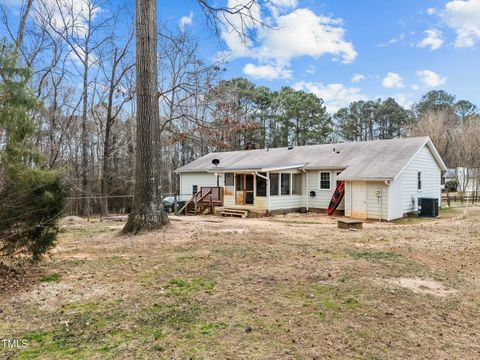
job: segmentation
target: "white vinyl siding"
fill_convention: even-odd
[[[388,195],[389,189],[387,185],[383,182],[366,182],[366,207],[367,215],[368,219],[379,219],[379,217],[383,220],[390,220],[388,217]],[[345,206],[345,216],[351,216],[351,211],[352,199],[351,195],[352,187],[352,182],[348,181],[346,181],[344,202]],[[377,191],[381,191],[381,196],[380,199],[377,195]]]
[[[180,180],[180,198],[185,201],[190,199],[193,195],[192,193],[193,185],[197,185],[199,191],[201,187],[216,186],[217,184],[215,174],[209,173],[203,172],[205,173],[182,173]],[[220,176],[219,181],[219,185],[222,186],[224,185],[224,181],[222,176]]]
[[[422,197],[435,198],[439,199],[439,206],[441,199],[441,171],[438,165],[428,147],[424,146],[419,151],[403,171],[396,181],[400,181],[401,185],[402,199],[401,205],[402,209],[402,215],[417,210],[418,202],[418,197]],[[418,191],[418,172],[421,172],[422,185],[422,189]]]
[[[304,206],[304,196],[300,195],[286,195],[282,196],[279,196],[271,197],[270,202],[270,206],[271,210],[275,210],[295,208],[299,208]]]
[[[304,178],[305,174],[301,173],[296,173],[302,177],[301,184],[301,192],[303,195],[297,194],[299,195],[282,195],[270,196],[270,209],[273,210],[289,209],[296,208],[300,208],[305,206],[305,188],[304,184],[305,184]],[[267,205],[267,198],[263,198],[265,201],[266,209]],[[290,179],[290,190],[292,186]],[[281,173],[284,174],[291,174],[289,173]]]
[[[336,176],[337,172],[341,172],[343,170],[335,170],[330,172],[330,190],[320,189],[320,173],[328,171],[310,171],[308,175],[308,183],[307,196],[309,196],[308,203],[309,208],[327,209],[334,193],[336,185]],[[344,210],[344,206],[345,200],[342,201],[337,208],[337,210]],[[316,196],[312,197],[310,196],[310,191],[314,191]]]
[[[381,219],[386,220],[388,216],[388,186],[383,182],[367,182],[367,217],[370,219]],[[380,193],[380,199],[377,195],[378,190]]]
[[[389,187],[388,204],[388,220],[392,220],[404,217],[403,216],[402,203],[402,182],[401,178],[391,182]]]

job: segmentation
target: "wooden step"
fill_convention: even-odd
[[[224,216],[237,217],[245,218],[248,217],[249,212],[248,210],[230,209],[222,209],[224,210],[220,211],[220,215]]]
[[[247,213],[248,215],[249,210],[242,209],[228,208],[224,208],[221,210],[233,213]]]

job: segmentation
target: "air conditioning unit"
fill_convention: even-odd
[[[439,214],[439,199],[437,198],[418,198],[418,207],[419,215],[422,217],[437,217]]]

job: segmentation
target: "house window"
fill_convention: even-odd
[[[325,189],[329,190],[331,188],[330,185],[330,172],[320,172],[320,189]]]
[[[193,185],[192,188],[192,194],[196,194],[198,191],[198,185]]]
[[[256,176],[256,196],[261,197],[265,197],[266,195],[267,186],[267,182],[265,178],[263,178],[260,176]],[[266,174],[264,173],[259,173],[259,175],[266,176]]]
[[[292,194],[295,195],[301,195],[302,193],[302,174],[293,174],[292,177]]]
[[[274,196],[275,195],[279,195],[279,174],[277,173],[274,173],[270,174],[270,195]]]
[[[288,174],[281,174],[281,195],[290,195],[290,180],[291,174],[287,173]]]
[[[232,173],[226,173],[225,176],[225,186],[234,186],[234,174]]]
[[[417,172],[417,188],[419,191],[422,190],[422,174],[419,170],[419,172]]]

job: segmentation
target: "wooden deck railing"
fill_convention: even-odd
[[[223,198],[224,194],[223,187],[201,187],[197,193],[193,195],[191,199],[187,201],[181,209],[176,214],[181,214],[185,209],[185,212],[193,211],[196,215],[200,211],[204,211],[206,207],[210,207],[211,211],[213,212],[215,206],[223,206]]]

